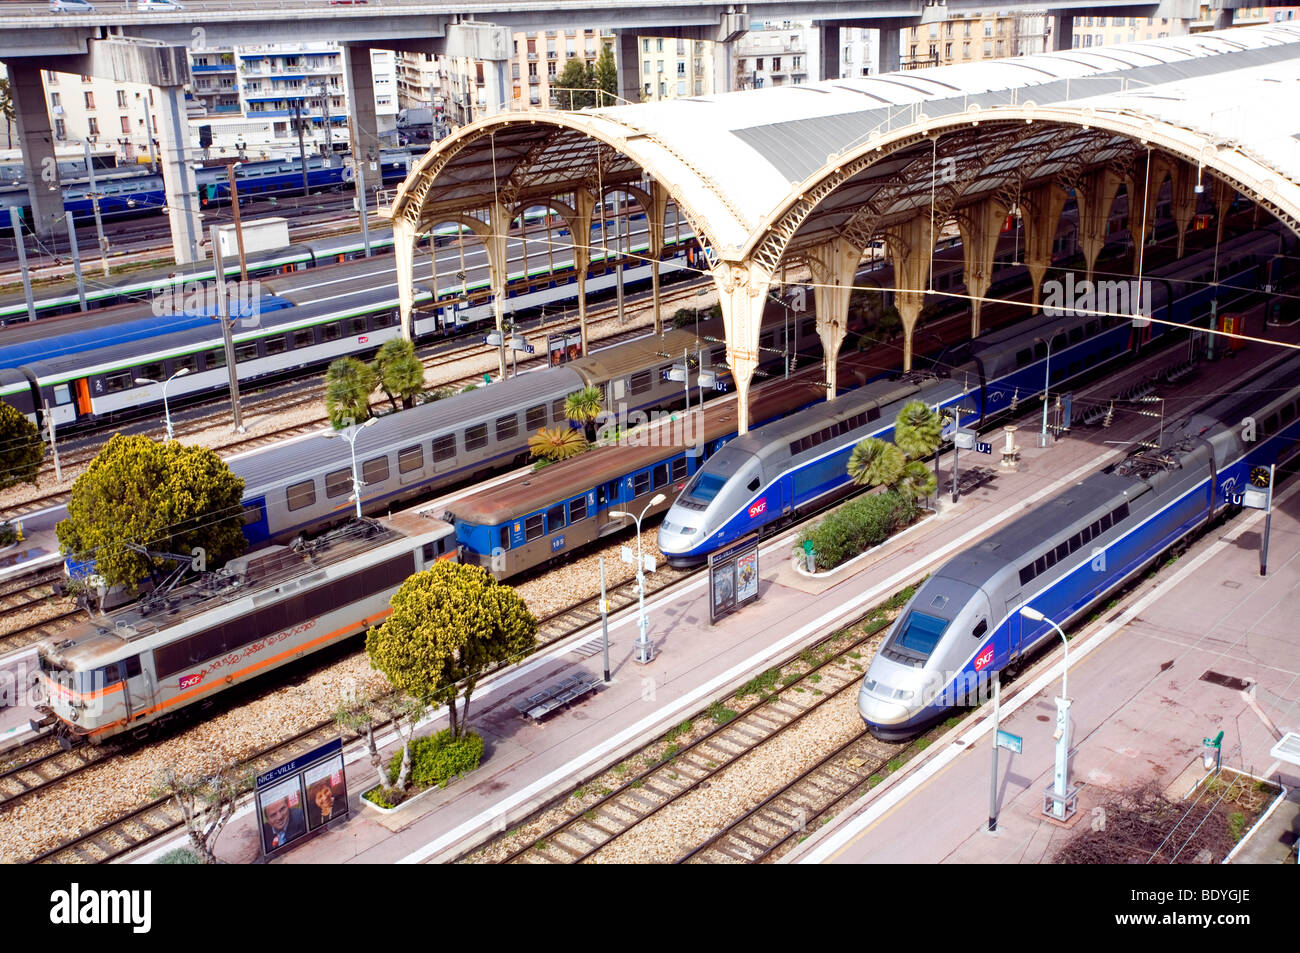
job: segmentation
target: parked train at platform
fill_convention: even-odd
[[[1259,290],[1258,276],[1278,252],[1279,232],[1264,229],[1224,243],[1221,247],[1198,253],[1151,274],[1153,321],[1143,328],[1115,315],[1043,316],[978,338],[944,354],[928,373],[915,373],[894,381],[879,381],[835,401],[822,403],[729,443],[698,472],[666,516],[659,530],[658,544],[671,566],[688,566],[704,562],[711,553],[743,537],[784,522],[800,510],[852,489],[846,466],[854,445],[868,437],[891,439],[895,415],[907,401],[921,400],[937,409],[963,406],[958,426],[982,426],[986,420],[1043,391],[1045,381],[1056,392],[1076,378],[1099,371],[1169,332],[1164,320],[1181,324],[1205,317],[1215,300],[1220,309]],[[1218,267],[1219,284],[1204,281],[1205,271]]]
[[[401,514],[390,519],[355,521],[309,543],[271,548],[233,561],[196,582],[167,592],[154,592],[135,605],[100,616],[37,644],[38,682],[46,697],[32,722],[33,729],[53,728],[65,749],[85,743],[99,744],[126,734],[139,737],[196,705],[208,704],[221,692],[367,630],[391,613],[390,600],[405,579],[440,560],[456,558],[451,526],[416,514]]]
[[[951,560],[922,584],[902,611],[868,669],[859,693],[859,712],[872,732],[885,739],[909,738],[954,708],[976,703],[991,677],[1058,636],[1048,619],[1065,629],[1176,545],[1240,503],[1243,489],[1267,477],[1269,465],[1290,470],[1300,459],[1300,358],[1291,357],[1251,379],[1247,391],[1222,398],[1173,427],[1166,423],[1160,448],[1140,451],[1063,491]],[[1242,421],[1246,416],[1259,421],[1253,440],[1244,439]],[[1038,615],[1037,621],[1021,614],[1026,607]]]

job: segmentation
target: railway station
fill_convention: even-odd
[[[389,230],[306,242],[240,264],[266,286],[258,311],[218,356],[200,310],[191,329],[96,350],[28,326],[0,330],[0,396],[30,417],[75,428],[111,422],[161,378],[197,393],[246,376],[292,404],[300,370],[404,337],[440,361],[466,351],[483,383],[328,434],[314,421],[253,439],[228,461],[244,482],[243,532],[254,552],[275,545],[310,564],[273,576],[296,631],[292,644],[225,679],[236,683],[382,621],[398,577],[371,578],[363,547],[347,548],[348,570],[372,582],[361,623],[338,610],[318,647],[304,590],[324,577],[308,540],[350,518],[395,513],[406,570],[455,559],[566,607],[541,615],[538,651],[481,679],[472,721],[485,746],[480,768],[389,809],[358,796],[373,784],[380,754],[345,744],[334,788],[350,809],[282,852],[266,850],[272,817],[261,800],[241,804],[215,844],[223,863],[1064,863],[1090,848],[1080,835],[1133,790],[1218,817],[1221,768],[1265,792],[1227,850],[1191,830],[1156,862],[1282,864],[1300,832],[1300,710],[1292,608],[1300,588],[1300,513],[1290,479],[1300,455],[1300,335],[1291,296],[1300,230],[1300,118],[1277,106],[1300,81],[1300,28],[1282,23],[1136,43],[598,109],[502,111],[468,123],[418,157],[379,210]],[[69,751],[97,733],[78,682],[104,663],[120,678],[105,737],[128,734],[143,690],[170,693],[149,711],[190,704],[209,643],[255,655],[281,637],[221,610],[220,640],[184,626],[186,658],[149,615],[168,595],[103,623],[0,655],[0,676],[23,683],[39,670],[53,701],[0,711],[0,752],[52,727]],[[903,445],[903,416],[913,404],[947,422],[934,458],[906,461],[934,477],[909,525],[833,569],[819,567],[803,521],[847,496],[856,454],[871,441]],[[182,845],[156,804],[22,859],[151,863]],[[565,398],[594,389],[615,420],[584,454],[531,469],[529,435],[579,425]],[[68,512],[59,502],[23,512],[24,544],[0,556],[0,586],[63,561],[53,528]],[[896,309],[899,334],[871,336],[862,325],[861,291]],[[51,783],[16,767],[0,809]],[[161,272],[119,282],[163,295],[186,276]],[[40,318],[74,332],[102,327],[94,312]],[[441,707],[422,717],[421,736],[457,724]],[[506,352],[547,351],[560,348],[518,372]],[[401,739],[387,730],[376,740],[386,760]],[[248,606],[272,605],[248,580]],[[154,372],[133,370],[150,347]],[[122,332],[128,312],[104,308]]]

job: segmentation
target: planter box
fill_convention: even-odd
[[[400,813],[432,792],[444,789],[434,785],[406,799],[396,807],[388,808],[382,807],[364,796],[378,788],[374,787],[369,788],[362,794],[361,801],[363,807],[374,811],[382,815],[394,815]],[[458,779],[453,778],[449,784]]]

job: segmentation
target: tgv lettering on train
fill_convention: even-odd
[[[1152,282],[1135,280],[1076,280],[1073,272],[1067,272],[1063,280],[1052,279],[1043,283],[1043,311],[1050,317],[1102,314],[1134,317],[1136,323],[1143,318],[1149,319],[1153,313],[1153,293]]]
[[[168,288],[152,299],[151,307],[155,317],[182,314],[207,314],[216,318],[219,312],[220,297],[224,294],[227,315],[246,327],[260,327],[261,301],[261,282],[256,280],[244,281],[228,281],[223,284],[191,281]]]

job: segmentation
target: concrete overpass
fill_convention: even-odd
[[[742,3],[672,0],[463,0],[454,3],[423,0],[374,0],[333,4],[323,0],[186,0],[183,11],[139,13],[133,0],[99,0],[94,15],[53,14],[43,0],[8,2],[0,26],[0,60],[8,65],[25,165],[33,169],[54,169],[54,142],[40,75],[42,69],[148,84],[161,90],[160,148],[175,258],[178,264],[203,258],[193,172],[185,157],[191,137],[182,92],[191,79],[186,50],[267,43],[271,39],[342,43],[353,156],[374,162],[379,149],[369,51],[373,48],[464,56],[484,61],[489,110],[503,110],[507,104],[512,32],[595,23],[614,27],[622,99],[639,100],[637,34],[717,41],[722,52],[757,19],[808,20],[818,24],[822,49],[839,53],[838,30],[848,26],[881,30],[879,62],[883,71],[898,67],[898,29],[989,8],[986,0],[949,0],[945,6],[920,0],[778,0]],[[1001,0],[997,9],[1048,10],[1058,18],[1052,33],[1054,49],[1069,48],[1074,15],[1154,16],[1190,20],[1199,16],[1198,0],[1164,0],[1146,5],[1114,0]],[[63,208],[59,183],[31,175],[32,227],[43,237],[61,227]],[[1212,0],[1230,23],[1232,9],[1246,0]],[[838,73],[838,55],[822,57],[823,73]]]

